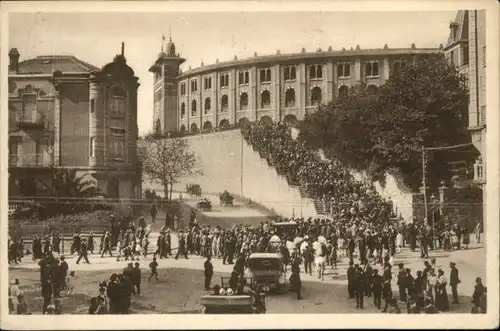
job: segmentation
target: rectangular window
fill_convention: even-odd
[[[337,66],[337,71],[338,77],[343,78],[348,78],[351,76],[350,73],[350,63],[339,63]]]
[[[112,148],[112,152],[113,158],[122,159],[126,158],[125,157],[125,135],[120,135],[115,133],[111,136]]]
[[[239,80],[239,85],[243,85],[244,83],[244,74],[243,72],[239,72],[238,79],[239,77],[238,82]]]
[[[90,140],[90,157],[95,157],[95,137],[91,137]]]
[[[114,117],[125,117],[126,107],[125,99],[120,97],[113,97],[110,101],[110,106],[111,116]]]
[[[378,62],[376,61],[370,61],[365,63],[365,71],[366,77],[375,77],[379,76],[379,69]]]
[[[27,95],[23,95],[23,110],[21,118],[23,122],[31,122],[35,123],[37,119],[37,98],[36,94],[25,94]]]
[[[186,93],[186,88],[185,83],[181,83],[181,94],[183,97]]]
[[[205,90],[211,89],[211,77],[205,77],[204,80],[204,86]]]
[[[464,47],[462,49],[461,47],[461,52],[462,66],[465,66],[469,64],[469,53],[468,48]]]
[[[284,80],[286,81],[291,80],[295,80],[296,78],[296,70],[295,66],[291,66],[289,67],[285,67],[284,70]]]
[[[191,92],[197,92],[197,80],[192,80],[191,83]]]

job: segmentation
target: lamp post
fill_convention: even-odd
[[[433,209],[432,207],[432,245],[433,249],[435,249],[437,248],[435,235],[436,230],[435,227],[435,212],[434,208],[436,204],[436,198],[434,194],[432,194],[430,198]]]

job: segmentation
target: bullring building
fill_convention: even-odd
[[[223,129],[239,125],[249,121],[292,121],[301,120],[307,112],[311,113],[316,110],[319,104],[325,104],[335,99],[339,94],[346,93],[349,87],[362,83],[366,84],[366,88],[373,92],[388,79],[390,75],[424,57],[441,52],[442,46],[435,48],[416,48],[413,43],[410,48],[390,48],[386,45],[380,49],[361,49],[358,45],[355,49],[335,51],[330,47],[327,51],[306,52],[304,48],[300,53],[282,54],[278,51],[275,55],[259,56],[255,53],[253,57],[239,60],[235,57],[233,61],[204,65],[182,73],[179,66],[185,61],[177,52],[171,39],[163,52],[163,48],[150,70],[154,75],[154,110],[153,127],[156,132],[191,132],[208,131],[218,128]]]

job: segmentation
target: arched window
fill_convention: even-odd
[[[283,120],[285,124],[292,125],[296,124],[297,123],[297,119],[295,115],[291,114],[287,115],[286,115]]]
[[[181,118],[184,118],[185,116],[186,111],[185,107],[185,103],[183,102],[181,105]]]
[[[247,72],[249,71],[245,72],[245,84],[249,84],[249,72]]]
[[[196,124],[197,123],[193,123],[191,126],[191,131],[192,133],[196,133],[198,130],[198,128]]]
[[[242,128],[245,128],[249,126],[250,122],[246,117],[241,118],[238,122],[238,126]]]
[[[221,98],[221,112],[223,112],[227,111],[228,107],[228,97],[227,95],[223,95]]]
[[[197,106],[196,100],[193,100],[191,106],[191,116],[196,116]]]
[[[116,86],[112,88],[112,96],[115,97],[120,97],[125,98],[127,96],[126,92],[123,88]]]
[[[225,130],[229,128],[230,126],[230,124],[228,120],[226,119],[224,119],[220,121],[219,125],[220,129]]]
[[[271,80],[271,69],[267,69],[266,72],[266,81],[270,82]]]
[[[342,85],[339,89],[339,96],[344,97],[348,95],[348,86],[344,85]]]
[[[204,110],[205,114],[209,113],[211,109],[211,101],[210,97],[207,97],[205,100]]]
[[[286,90],[285,95],[285,107],[294,107],[295,105],[295,92],[293,88],[290,88]]]
[[[264,90],[261,94],[261,108],[267,108],[270,106],[271,100],[270,92],[268,90]]]
[[[316,86],[311,91],[311,105],[319,105],[322,101],[322,93],[321,88],[320,88]]]
[[[186,130],[186,129],[185,125],[181,125],[180,130],[181,132],[185,132]]]
[[[238,81],[239,85],[245,84],[244,83],[244,74],[243,72],[239,72],[238,79]]]
[[[212,125],[210,121],[206,121],[203,125],[203,131],[208,132],[212,131]]]
[[[248,103],[248,94],[245,92],[243,92],[240,96],[240,109],[243,110],[247,109]]]
[[[265,82],[266,80],[266,73],[265,69],[261,69],[260,72],[260,80],[261,82]]]
[[[378,89],[379,88],[375,85],[371,84],[372,85],[368,85],[366,91],[367,89],[367,93],[371,95],[377,95]]]

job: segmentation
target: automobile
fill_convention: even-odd
[[[283,238],[285,233],[290,233],[291,231],[289,230],[292,230],[298,227],[298,226],[297,222],[293,221],[289,221],[287,222],[273,222],[271,223],[276,235],[277,235]]]
[[[191,195],[200,196],[201,196],[201,191],[202,193],[201,186],[198,184],[188,184],[190,185],[186,185],[186,192]]]
[[[227,283],[223,283],[225,278],[221,277],[221,290],[218,294],[202,295],[200,302],[203,307],[201,311],[202,314],[265,314],[266,310],[265,299],[265,294],[259,292],[259,298],[260,304],[256,304],[255,299],[250,294],[233,294],[232,289],[229,288]],[[252,284],[251,280],[249,284]]]
[[[234,197],[226,191],[222,192],[224,193],[219,194],[219,199],[221,207],[222,206],[232,206],[234,202]]]
[[[197,209],[206,211],[210,211],[212,210],[212,206],[211,202],[207,199],[201,199],[197,204]]]
[[[285,270],[281,255],[277,253],[252,253],[249,257],[247,263],[246,276],[252,278],[254,283],[260,286],[265,294],[273,291],[278,292],[281,290],[286,288],[286,277]]]

